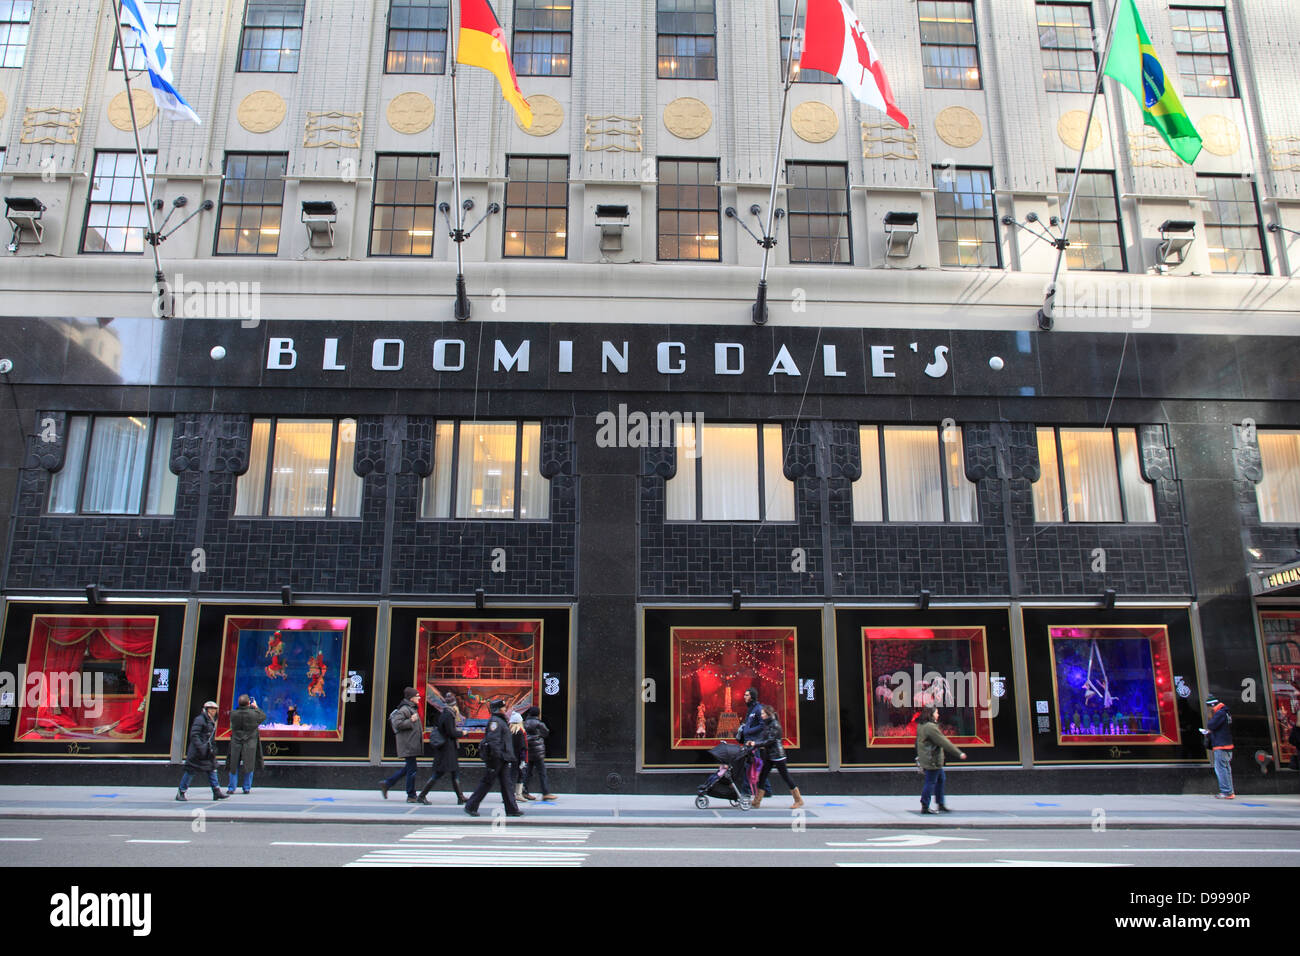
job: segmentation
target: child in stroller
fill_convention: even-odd
[[[708,752],[719,764],[718,770],[713,774],[698,788],[695,804],[698,809],[708,808],[710,796],[729,801],[732,806],[745,810],[750,809],[752,786],[750,770],[756,756],[751,748],[742,745],[722,742]]]

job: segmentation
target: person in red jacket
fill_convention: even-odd
[[[1232,776],[1231,763],[1234,746],[1230,727],[1232,720],[1225,706],[1217,697],[1210,695],[1205,702],[1211,710],[1211,715],[1206,727],[1200,730],[1209,737],[1207,746],[1213,751],[1214,769],[1218,782],[1220,792],[1216,795],[1216,799],[1235,799]]]

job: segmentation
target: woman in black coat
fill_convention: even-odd
[[[463,737],[463,731],[457,726],[459,714],[455,695],[449,692],[444,695],[444,704],[435,723],[430,727],[430,740],[433,750],[432,774],[417,798],[417,802],[428,805],[427,795],[442,776],[449,774],[458,805],[466,804],[466,800],[459,784],[458,738]]]

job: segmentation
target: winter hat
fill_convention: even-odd
[[[1205,703],[1212,706],[1213,705],[1219,703],[1219,699],[1215,696],[1212,695],[1207,697]]]
[[[409,700],[414,698],[419,695],[415,687],[406,687],[404,690],[404,699]]]
[[[218,704],[213,701],[208,701],[203,705],[204,709],[211,708],[215,709],[219,709]]]
[[[517,712],[513,712],[510,714],[509,723],[512,725],[518,724],[522,725],[523,719],[521,715]]]
[[[524,713],[525,719],[540,718],[540,709],[536,706],[530,706]]]
[[[496,713],[504,709],[505,701],[501,699],[497,699],[489,702],[489,709],[490,713]]]

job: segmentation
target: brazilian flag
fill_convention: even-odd
[[[1111,49],[1103,72],[1131,91],[1143,109],[1145,124],[1155,128],[1177,156],[1190,165],[1202,150],[1202,141],[1184,109],[1175,90],[1152,45],[1136,9],[1134,0],[1121,0]]]

